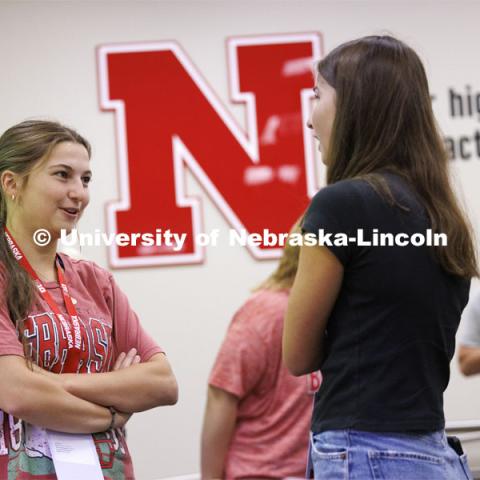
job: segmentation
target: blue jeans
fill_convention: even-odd
[[[313,468],[315,479],[336,480],[473,480],[465,455],[460,455],[449,446],[444,430],[431,433],[396,433],[368,432],[348,429],[322,432],[317,434],[311,434],[309,454],[309,468]]]

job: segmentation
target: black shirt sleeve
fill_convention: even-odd
[[[357,234],[359,211],[362,201],[357,188],[365,182],[357,180],[345,180],[322,188],[313,198],[305,216],[302,228],[302,232],[313,234],[320,240],[324,240],[321,244],[327,247],[337,257],[345,268],[348,264],[355,250],[355,241],[351,241]],[[365,189],[365,184],[360,187]]]

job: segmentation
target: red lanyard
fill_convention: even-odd
[[[27,271],[33,280],[41,296],[59,320],[65,333],[69,350],[74,350],[68,356],[68,371],[73,372],[77,370],[78,362],[82,347],[81,342],[82,338],[78,316],[76,309],[73,303],[66,284],[63,271],[59,264],[58,255],[56,259],[56,264],[58,279],[61,289],[67,312],[73,326],[73,332],[70,324],[60,310],[58,306],[49,293],[36,273],[20,248],[15,241],[6,227],[4,231],[8,244],[11,249],[14,256],[22,267]],[[76,355],[70,355],[75,352]]]

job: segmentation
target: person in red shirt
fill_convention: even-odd
[[[303,477],[305,472],[313,395],[320,385],[320,372],[299,378],[290,374],[282,363],[281,343],[284,317],[290,290],[297,268],[299,247],[286,245],[277,269],[253,294],[233,317],[209,378],[207,405],[203,425],[201,452],[203,479],[224,478],[230,479]],[[293,230],[299,232],[298,225]]]
[[[132,413],[177,402],[177,385],[168,361],[162,349],[142,328],[124,293],[120,290],[110,273],[89,261],[73,259],[57,252],[57,242],[63,228],[69,233],[75,226],[89,202],[90,162],[91,149],[87,141],[72,129],[50,121],[25,121],[7,130],[0,138],[0,459],[0,479],[43,480],[56,479],[55,466],[49,446],[47,429],[62,432],[93,435],[101,470],[106,479],[134,479],[132,463],[122,428]],[[34,241],[34,232],[41,228],[52,240],[42,247]]]

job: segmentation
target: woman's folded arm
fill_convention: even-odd
[[[59,382],[45,375],[40,375],[28,367],[25,361],[21,356],[13,355],[0,356],[0,383],[2,387],[0,391],[0,409],[16,417],[38,426],[59,431],[73,433],[92,433],[106,430],[110,424],[111,414],[108,409],[93,402],[82,399],[66,391]],[[119,424],[115,426],[123,426]]]

